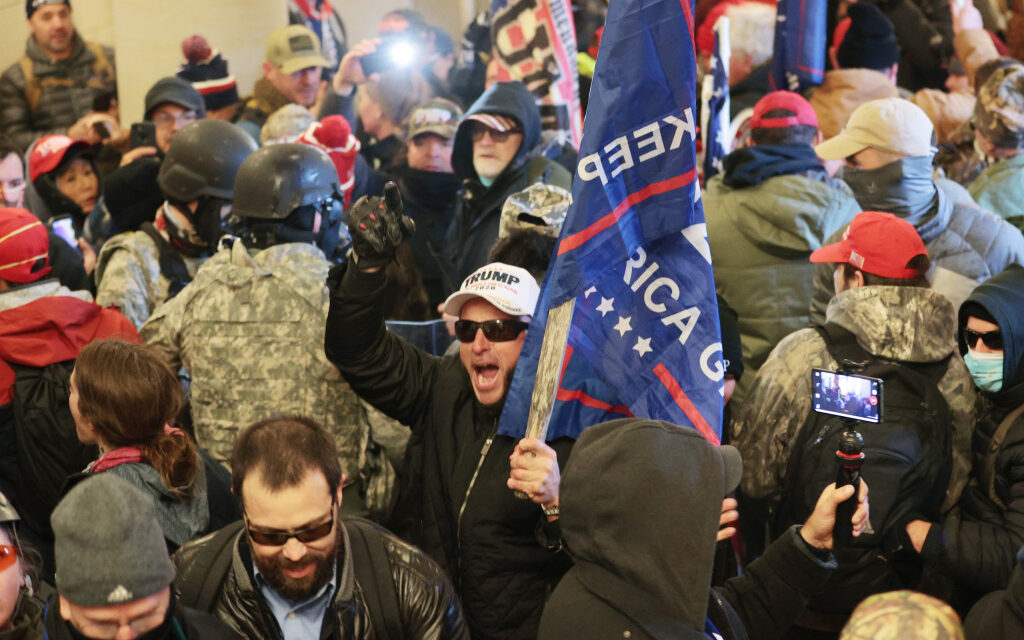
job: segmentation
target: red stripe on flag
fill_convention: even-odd
[[[634,417],[632,413],[623,405],[613,405],[596,399],[586,394],[580,390],[575,390],[571,391],[560,388],[556,395],[556,399],[563,401],[577,401],[585,406],[620,414],[629,417]]]
[[[620,218],[633,206],[640,203],[653,196],[658,195],[687,186],[696,179],[696,169],[692,169],[686,173],[648,186],[627,196],[611,213],[607,214],[582,230],[563,239],[559,244],[557,255],[561,255],[581,246],[600,233],[617,223]]]
[[[691,5],[691,0],[681,0],[681,5],[691,38],[692,45],[695,47],[694,26],[694,18]]]
[[[687,396],[673,376],[663,364],[659,363],[654,367],[653,371],[672,396],[676,403],[690,420],[698,431],[710,442],[714,445],[720,445],[720,439]]]
[[[592,397],[580,390],[569,390],[562,388],[562,382],[565,372],[573,354],[573,348],[567,344],[560,375],[558,389],[556,393],[556,399],[560,401],[577,401],[586,406],[611,412],[618,413],[630,417],[634,417],[625,405],[612,405],[608,403]]]

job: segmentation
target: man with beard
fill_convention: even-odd
[[[406,204],[406,213],[413,219],[419,232],[408,240],[429,299],[430,309],[434,310],[454,288],[445,262],[440,256],[444,252],[446,235],[454,215],[455,199],[460,183],[453,173],[451,160],[453,139],[462,114],[461,109],[452,102],[441,98],[435,98],[415,108],[410,116],[407,135],[408,145],[406,161],[391,169]]]
[[[245,637],[289,640],[359,638],[467,638],[460,606],[447,577],[431,559],[378,526],[357,518],[340,519],[343,479],[333,436],[313,420],[298,416],[272,418],[252,425],[239,436],[232,455],[232,491],[243,501],[243,521],[185,546],[175,556],[178,595],[186,604],[194,601],[198,583],[218,585],[210,603],[198,603]],[[389,596],[394,609],[384,606]]]
[[[113,51],[108,47],[84,41],[74,28],[69,0],[26,0],[29,37],[26,44],[25,54],[5,71],[0,79],[0,129],[17,143],[22,151],[27,149],[34,139],[46,134],[63,133],[72,138],[98,143],[101,139],[96,127],[102,127],[111,135],[118,135],[119,124],[106,112],[93,111],[93,100],[101,94],[116,92],[116,83]]]
[[[417,349],[386,330],[379,300],[387,281],[382,269],[393,260],[396,247],[413,231],[394,186],[387,185],[384,198],[364,198],[353,205],[347,220],[353,239],[353,259],[333,270],[327,281],[332,293],[326,333],[326,354],[357,393],[374,406],[412,429],[393,526],[407,540],[423,549],[450,573],[461,597],[472,637],[490,638],[535,637],[545,598],[572,562],[561,550],[558,522],[559,469],[566,462],[573,442],[565,438],[549,444],[533,439],[518,440],[497,434],[497,424],[540,291],[529,271],[497,262],[485,265],[469,275],[445,303],[445,312],[459,318],[454,328],[460,343],[459,356],[436,357]],[[512,490],[526,492],[531,501],[516,499]]]
[[[945,191],[937,186],[932,176],[933,126],[924,111],[910,102],[899,98],[886,98],[867,102],[856,109],[840,134],[814,148],[821,160],[846,160],[842,178],[850,187],[863,210],[888,212],[912,223],[926,246],[933,268],[928,274],[933,289],[943,294],[957,306],[979,284],[1012,264],[1024,264],[1024,238],[1019,230],[994,214],[973,204],[953,201]],[[824,325],[826,308],[835,293],[832,265],[820,264],[816,270],[810,317],[812,324]],[[839,242],[845,228],[829,237],[828,244]]]

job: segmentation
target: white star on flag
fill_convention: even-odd
[[[632,330],[631,323],[630,325],[631,317],[628,316],[626,317],[619,316],[619,320],[617,324],[613,327],[614,330],[619,331],[620,335],[624,337],[626,333]]]
[[[589,299],[590,295],[596,292],[597,291],[595,286],[592,286],[584,292],[584,295],[585,299]]]
[[[636,343],[632,349],[637,352],[641,358],[647,353],[653,351],[650,346],[650,338],[644,338],[638,337]]]
[[[610,299],[602,297],[601,302],[596,308],[596,310],[601,312],[603,318],[608,312],[614,311],[613,303],[615,298]]]

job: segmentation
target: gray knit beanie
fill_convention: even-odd
[[[79,483],[58,504],[50,518],[55,537],[56,583],[57,591],[72,603],[82,606],[107,606],[134,601],[154,594],[170,584],[175,573],[156,514],[153,498],[112,473],[100,473]]]

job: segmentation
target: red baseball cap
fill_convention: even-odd
[[[864,272],[882,277],[906,279],[918,276],[918,271],[905,266],[918,255],[928,255],[924,244],[913,225],[891,213],[866,211],[857,215],[846,229],[840,242],[820,248],[811,254],[810,261],[814,263],[842,263],[849,264]]]
[[[775,91],[766,95],[755,104],[751,121],[751,129],[766,128],[779,128],[803,125],[818,128],[818,119],[810,103],[798,93],[787,91]],[[764,114],[777,109],[786,110],[792,112],[793,116],[773,117],[765,117]]]
[[[36,281],[49,273],[51,269],[48,258],[49,246],[49,236],[45,225],[28,210],[21,208],[5,208],[0,208],[0,280],[18,283],[26,283]]]
[[[34,182],[38,177],[54,170],[61,162],[69,151],[76,150],[91,151],[91,146],[86,140],[76,140],[61,134],[52,134],[41,137],[33,147],[29,159],[29,172],[30,180]]]

